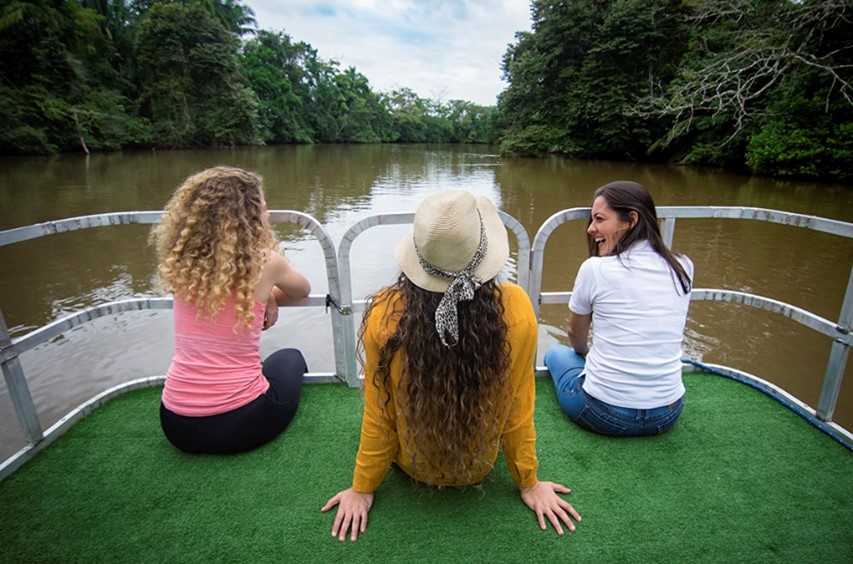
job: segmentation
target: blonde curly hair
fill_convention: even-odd
[[[250,328],[254,321],[254,289],[269,252],[277,249],[277,239],[267,223],[262,220],[265,209],[261,178],[257,175],[238,168],[220,166],[205,170],[189,177],[179,186],[166,206],[161,221],[152,228],[148,241],[156,246],[159,263],[157,273],[163,286],[185,301],[195,305],[200,314],[212,318],[221,311],[229,295],[235,294],[236,323]]]

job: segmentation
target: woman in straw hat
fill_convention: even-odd
[[[215,167],[188,177],[169,201],[160,223],[153,228],[151,237],[159,256],[158,275],[174,295],[175,352],[166,377],[160,412],[161,426],[168,440],[181,450],[191,453],[228,454],[254,449],[278,436],[290,422],[299,404],[301,382],[307,369],[303,356],[297,349],[280,349],[261,362],[259,351],[260,332],[275,323],[278,306],[309,295],[310,282],[290,265],[279,252],[268,222],[269,217],[259,176],[237,168]]]
[[[331,498],[321,510],[338,507],[331,534],[343,542],[348,533],[352,542],[365,530],[375,490],[380,486],[392,462],[415,480],[440,487],[478,485],[491,470],[501,446],[509,472],[519,488],[523,502],[536,513],[540,528],[545,529],[547,519],[562,536],[563,526],[575,531],[573,520],[581,520],[574,508],[557,494],[571,491],[563,485],[538,481],[533,417],[535,396],[534,365],[538,334],[537,323],[529,298],[519,286],[495,281],[509,255],[507,232],[493,204],[485,197],[476,198],[465,191],[444,191],[426,198],[417,209],[412,230],[399,242],[394,253],[402,272],[395,284],[378,292],[367,306],[359,333],[365,372],[363,423],[352,486]]]

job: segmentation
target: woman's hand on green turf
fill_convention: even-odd
[[[576,527],[572,519],[579,522],[581,518],[572,505],[559,496],[558,493],[567,494],[572,491],[565,486],[551,482],[540,482],[529,488],[520,490],[522,501],[536,514],[539,525],[542,530],[547,530],[546,518],[550,521],[558,534],[562,536],[564,532],[560,522],[562,521],[570,531],[574,532]]]
[[[340,492],[328,501],[320,510],[325,512],[338,505],[338,510],[333,525],[331,535],[337,537],[342,543],[345,539],[348,529],[350,532],[350,541],[356,542],[359,533],[363,533],[367,527],[368,513],[373,504],[374,494],[357,492],[352,488]]]

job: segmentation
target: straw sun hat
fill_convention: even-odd
[[[465,270],[471,262],[480,245],[481,219],[487,241],[487,250],[473,273],[483,282],[490,280],[499,274],[507,261],[509,254],[507,231],[493,203],[486,197],[475,197],[468,192],[459,190],[446,190],[430,195],[420,204],[415,214],[413,227],[396,246],[394,255],[404,274],[418,287],[432,292],[445,292],[453,280],[443,276],[438,276],[427,273],[419,260],[418,250],[425,261],[441,270],[455,273]]]

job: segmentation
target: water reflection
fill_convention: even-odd
[[[224,164],[255,170],[264,177],[269,207],[296,210],[311,214],[323,224],[337,246],[348,227],[375,213],[412,212],[426,194],[452,186],[492,198],[500,208],[520,221],[532,239],[540,225],[561,209],[588,206],[595,187],[618,178],[637,180],[649,187],[659,205],[758,206],[853,221],[853,191],[844,186],[774,181],[725,173],[716,170],[624,163],[499,158],[491,146],[356,146],[342,145],[239,148],[217,151],[132,152],[84,157],[69,155],[47,158],[0,158],[0,229],[74,216],[119,211],[161,209],[175,187],[186,177],[203,168]],[[72,311],[106,301],[147,295],[153,292],[154,252],[146,243],[148,226],[117,226],[74,232],[0,248],[0,306],[13,334],[20,335]],[[696,265],[697,287],[717,287],[757,293],[797,305],[833,320],[839,310],[853,258],[851,241],[802,229],[756,222],[724,220],[678,220],[674,248],[689,255]],[[82,327],[27,354],[23,360],[45,426],[93,394],[121,381],[165,371],[171,356],[171,318],[168,312],[133,312]],[[829,340],[777,316],[727,304],[693,302],[687,330],[686,352],[693,357],[735,366],[773,380],[814,406],[826,363]],[[264,355],[284,345],[303,348],[312,371],[334,370],[329,318],[319,309],[284,309],[279,324],[262,337]],[[380,226],[362,234],[352,247],[353,297],[361,299],[398,275],[391,252],[406,226]],[[546,245],[543,287],[546,291],[570,290],[577,269],[587,255],[583,220],[558,227]],[[324,256],[319,244],[295,225],[276,226],[288,258],[311,279],[315,294],[327,292]],[[564,341],[565,306],[543,306],[541,314],[540,355],[553,342]],[[853,394],[849,382],[843,389],[836,420],[853,429]],[[0,428],[18,427],[4,398],[0,402]],[[517,256],[517,244],[512,236],[511,278]]]

